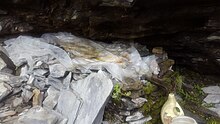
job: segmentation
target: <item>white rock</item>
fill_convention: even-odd
[[[209,94],[220,94],[220,87],[218,86],[210,86],[202,88],[203,92]]]
[[[50,65],[49,68],[50,72],[50,76],[58,78],[61,77],[63,77],[65,73],[67,70],[63,65],[59,64],[52,64],[54,65]]]
[[[58,113],[52,110],[49,110],[45,108],[43,108],[39,106],[35,106],[30,109],[25,113],[21,114],[17,122],[15,123],[18,124],[66,124],[67,120],[64,118]]]
[[[28,85],[32,85],[35,79],[34,75],[30,75],[28,80],[27,83]]]
[[[22,98],[15,98],[12,103],[12,106],[15,107],[20,106],[18,105],[22,104],[23,101]]]
[[[3,118],[8,116],[12,116],[16,114],[16,112],[11,110],[3,112],[0,113],[0,118]]]
[[[7,66],[7,64],[2,60],[4,59],[0,58],[0,70],[1,70]]]
[[[107,103],[109,97],[111,93],[113,88],[113,84],[111,80],[106,75],[103,71],[98,71],[98,73],[93,73],[91,74],[83,80],[81,80],[73,84],[72,85],[72,89],[76,90],[75,91],[75,93],[79,94],[82,99],[83,103],[80,109],[74,124],[92,124],[101,123],[104,112],[104,108]],[[68,124],[73,124],[73,122],[68,122]]]
[[[68,54],[62,49],[56,46],[49,44],[45,42],[45,39],[41,38],[36,38],[29,36],[19,36],[19,37],[12,39],[10,39],[4,42],[6,44],[5,48],[7,51],[10,57],[16,66],[19,66],[27,62],[30,68],[34,68],[33,67],[36,61],[40,61],[38,60],[32,60],[34,59],[33,57],[49,56],[51,56],[57,60],[64,66],[69,70],[72,70],[73,66],[72,61]]]
[[[64,86],[61,80],[57,79],[58,78],[54,78],[50,76],[46,79],[46,85],[50,85],[59,90],[63,88]]]
[[[149,121],[153,118],[151,116],[147,116],[149,117],[146,117],[136,121],[129,122],[129,124],[147,124],[145,123]]]
[[[139,98],[134,99],[130,100],[135,103],[136,105],[137,103],[137,106],[141,107],[146,101],[147,103],[147,99],[139,97]]]
[[[23,81],[27,81],[25,77],[21,77],[12,75],[7,73],[1,72],[0,73],[0,80],[6,82],[11,86],[14,87],[19,87],[22,83]]]
[[[48,70],[44,69],[35,69],[34,71],[34,75],[39,76],[45,76],[48,72]]]
[[[0,82],[0,101],[4,98],[9,94],[13,91],[12,90],[11,86],[1,81]]]
[[[27,102],[32,98],[33,94],[32,92],[24,88],[23,87],[21,95],[23,99],[24,102]]]
[[[78,116],[79,112],[82,108],[81,107],[83,103],[76,97],[78,96],[71,91],[69,90],[63,90],[60,92],[60,96],[59,96],[57,105],[56,110],[58,112],[68,119],[68,120],[67,124],[78,124],[76,123],[76,119]],[[89,109],[88,110],[89,112]]]
[[[203,100],[207,103],[220,103],[220,95],[209,95]]]
[[[65,78],[64,80],[63,78],[63,83],[64,89],[69,89],[72,78],[72,73],[70,71],[69,73]]]
[[[145,117],[144,116],[141,112],[136,112],[130,116],[126,117],[126,122],[135,121],[139,120]]]
[[[130,111],[120,111],[119,115],[126,116],[130,116]]]
[[[43,106],[44,106],[50,109],[53,109],[57,104],[59,96],[59,91],[54,88],[51,86],[50,87],[47,91],[48,95],[43,102]]]
[[[20,76],[27,76],[28,72],[28,66],[27,65],[23,65],[25,66],[21,67]]]

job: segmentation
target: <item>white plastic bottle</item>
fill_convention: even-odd
[[[180,106],[177,102],[175,98],[175,95],[172,93],[170,93],[168,97],[168,99],[163,106],[161,110],[161,119],[163,123],[164,124],[171,124],[172,119],[179,116],[184,115],[184,113],[181,107]]]

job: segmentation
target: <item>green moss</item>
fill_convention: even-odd
[[[197,84],[194,84],[193,87],[194,88],[190,91],[189,91],[182,89],[178,89],[177,92],[183,99],[183,100],[188,101],[190,101],[199,105],[202,105],[203,101],[203,98],[205,94],[204,93],[202,90],[201,86]]]
[[[114,86],[112,96],[113,100],[117,103],[120,102],[122,96],[130,96],[131,95],[131,91],[126,92],[122,92],[121,88],[122,88],[120,84],[118,83],[117,82]]]
[[[149,113],[152,109],[152,107],[154,103],[152,100],[148,100],[141,108],[141,110],[144,114],[148,115],[146,114],[150,114]]]
[[[142,106],[141,110],[144,114],[144,115],[148,116],[146,115],[151,115],[153,117],[152,120],[150,120],[147,124],[149,123],[150,124],[150,123],[155,124],[160,124],[162,123],[160,117],[160,112],[162,107],[166,100],[164,97],[161,97],[154,101],[155,100],[150,99],[150,98],[149,96],[148,100],[149,101]]]
[[[112,95],[113,100],[118,101],[120,101],[122,95],[121,91],[121,87],[119,83],[116,83],[114,86],[114,87]]]
[[[158,88],[156,86],[149,82],[143,87],[143,91],[144,91],[146,95],[150,94],[156,90]]]
[[[151,112],[151,116],[153,117],[151,121],[149,121],[153,124],[162,124],[160,113],[161,112],[161,108],[157,108],[159,109],[155,109],[155,110]]]

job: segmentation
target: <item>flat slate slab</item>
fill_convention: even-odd
[[[220,94],[220,87],[218,86],[210,86],[202,88],[203,92],[209,94]]]
[[[213,94],[209,95],[203,100],[207,103],[214,103],[212,104],[220,103],[220,95],[211,95]]]

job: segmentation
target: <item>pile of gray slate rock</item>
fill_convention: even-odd
[[[28,36],[20,36],[16,38],[5,40],[2,45],[0,51],[0,123],[3,124],[98,124],[102,123],[104,111],[106,105],[112,92],[115,82],[123,83],[126,78],[139,79],[143,75],[150,76],[159,74],[160,70],[157,63],[157,56],[153,55],[150,55],[146,48],[141,47],[140,51],[144,51],[144,56],[140,55],[137,49],[141,46],[137,44],[125,44],[116,42],[111,44],[96,42],[86,39],[77,37],[69,33],[58,33],[44,34],[39,38]],[[141,117],[145,123],[152,118],[150,117],[145,117],[139,112],[137,112],[125,119],[128,121],[134,119],[139,120],[134,117]]]

